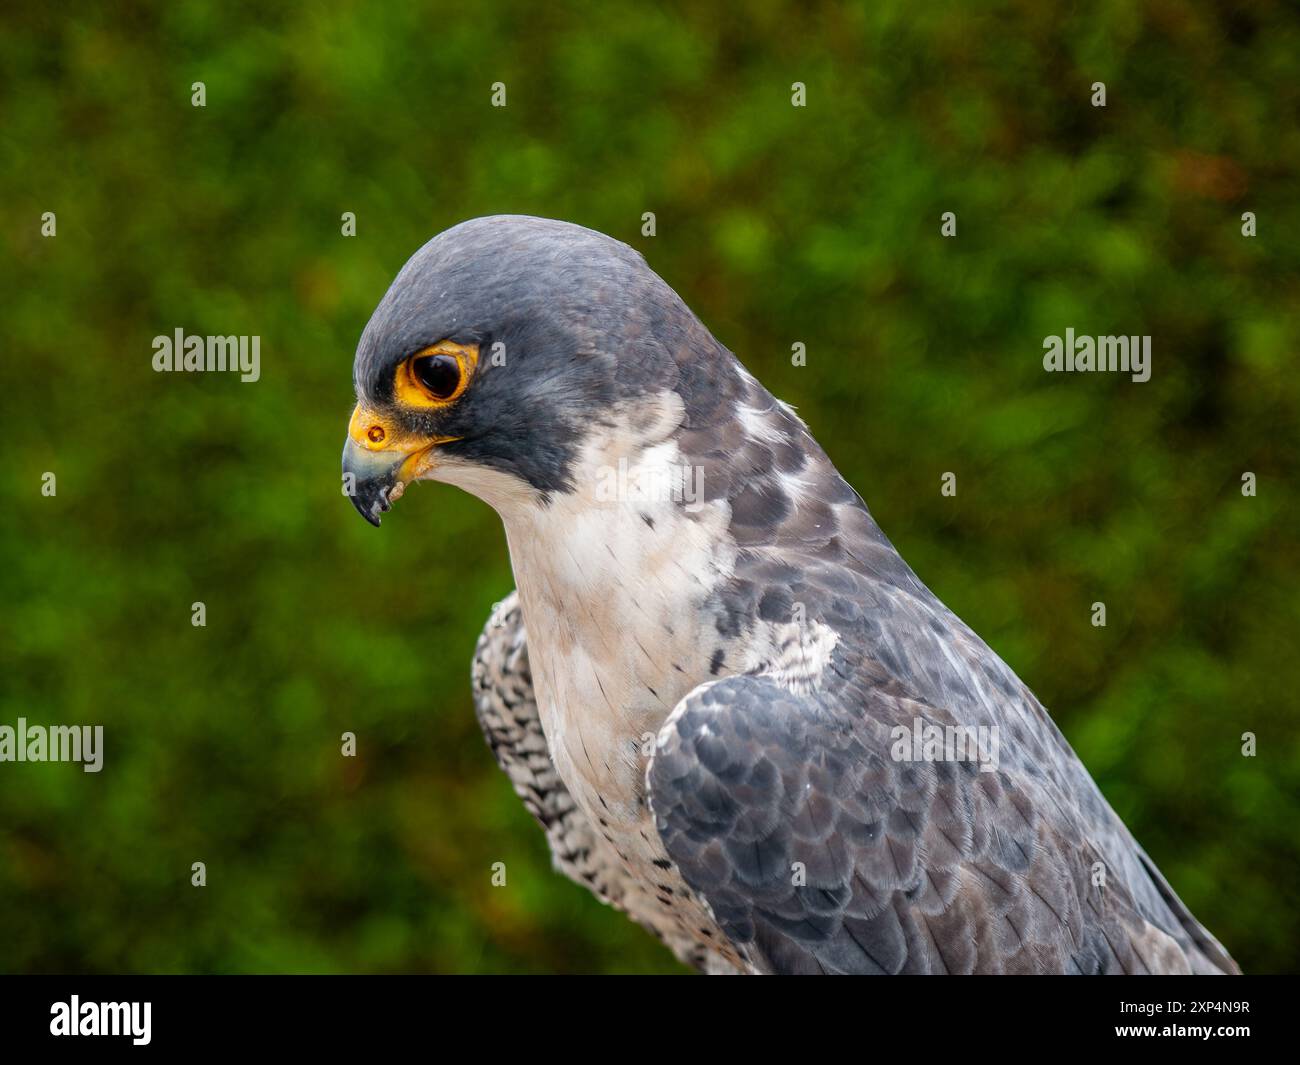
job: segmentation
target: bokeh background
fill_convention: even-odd
[[[469,216],[517,211],[573,220],[631,242],[776,394],[794,403],[915,570],[1036,689],[1118,810],[1193,910],[1251,972],[1300,967],[1300,713],[1297,467],[1300,226],[1300,20],[1293,7],[1256,0],[991,4],[755,2],[725,13],[701,5],[370,4],[330,1],[278,12],[261,3],[126,2],[60,16],[44,5],[6,5],[0,29],[0,401],[3,405],[0,723],[102,723],[105,768],[0,763],[0,970],[26,972],[679,972],[653,940],[549,869],[546,845],[481,743],[469,701],[468,660],[485,616],[512,584],[500,524],[486,506],[445,486],[419,486],[377,532],[341,496],[338,467],[358,334],[398,267],[429,236]],[[1153,379],[1043,373],[1042,339],[1072,326],[1081,334],[1152,334]],[[262,336],[262,378],[153,373],[151,340],[175,330]],[[358,734],[359,757],[339,756],[343,731]],[[190,887],[191,862],[207,863],[208,887]],[[956,212],[958,237],[940,237],[941,212]],[[43,211],[57,212],[57,237],[39,235]],[[958,473],[957,497],[940,496],[943,472]],[[791,107],[792,82],[807,84],[807,108]],[[57,473],[57,497],[41,497],[42,472]],[[1257,213],[1258,237],[1242,237],[1242,212]],[[507,887],[489,886],[495,861],[507,862]],[[1242,472],[1258,475],[1258,496],[1241,496]],[[507,84],[507,107],[489,106],[495,81]],[[357,236],[340,235],[342,212],[356,212]],[[1258,735],[1258,757],[1240,755],[1245,731]],[[191,107],[193,82],[206,83],[207,107]],[[1095,601],[1107,604],[1108,626],[1089,624]],[[644,211],[656,212],[657,236],[640,235]],[[191,626],[193,602],[206,603],[207,627]],[[1095,81],[1106,83],[1107,107],[1090,106]]]

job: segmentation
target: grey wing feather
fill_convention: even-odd
[[[871,684],[851,687],[857,706],[844,705],[845,692],[796,694],[766,676],[735,676],[696,688],[669,717],[647,771],[651,806],[665,847],[689,885],[707,901],[724,932],[770,973],[1184,972],[1209,968],[1199,952],[1189,955],[1175,935],[1144,917],[1122,875],[1113,872],[1099,887],[1092,876],[1099,862],[1112,871],[1121,867],[1094,848],[1081,819],[1050,781],[1022,770],[982,772],[971,762],[907,762],[891,759],[892,727],[918,719],[943,725],[948,714]]]

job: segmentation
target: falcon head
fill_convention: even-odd
[[[660,422],[663,436],[689,424],[692,409],[715,404],[726,389],[710,388],[710,378],[726,367],[734,374],[735,361],[634,249],[605,235],[569,223],[523,216],[494,216],[463,222],[428,241],[403,267],[363,331],[353,366],[357,405],[351,417],[343,458],[345,485],[358,511],[373,525],[412,481],[431,478],[460,485],[501,510],[519,505],[546,504],[554,493],[570,491],[582,472],[580,453],[592,435]]]

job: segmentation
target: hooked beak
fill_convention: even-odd
[[[394,489],[399,496],[403,487],[399,473],[404,457],[393,458],[382,453],[368,452],[350,439],[346,442],[343,454],[343,468],[345,487],[355,508],[366,520],[376,527],[380,525],[379,514],[391,509]]]
[[[456,438],[416,438],[394,429],[389,420],[359,405],[352,414],[342,458],[343,489],[359,513],[371,524],[378,527],[381,513],[388,511],[410,482],[418,478],[434,465],[430,454],[437,445]]]

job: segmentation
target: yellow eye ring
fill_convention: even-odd
[[[445,407],[455,402],[467,388],[478,359],[478,345],[461,345],[446,340],[410,355],[398,368],[395,379],[395,394],[398,401],[409,408],[434,409]]]

